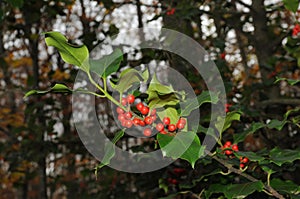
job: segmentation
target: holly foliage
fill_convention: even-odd
[[[300,198],[299,103],[300,20],[298,0],[268,1],[202,1],[195,0],[133,1],[63,0],[46,1],[2,0],[0,5],[0,198],[159,198]],[[209,58],[216,63],[225,84],[227,104],[221,104],[222,99],[216,87],[210,91],[201,77],[187,61],[172,53],[148,49],[128,51],[127,47],[114,49],[97,59],[89,59],[90,51],[105,39],[132,27],[142,27],[145,35],[134,35],[141,38],[155,35],[147,29],[152,26],[167,28],[181,32],[197,41],[208,53]],[[71,96],[78,93],[95,97],[98,118],[111,143],[107,144],[105,154],[101,162],[92,157],[82,143],[73,125]],[[160,170],[142,174],[131,174],[112,169],[108,166],[116,154],[115,147],[123,147],[130,151],[144,153],[160,149],[165,156],[173,158],[174,162]],[[166,64],[186,78],[197,96],[191,97],[175,85],[167,84],[159,74]],[[78,70],[86,74],[92,89],[72,87]],[[216,105],[223,107],[227,117],[216,118],[211,126],[211,107]],[[137,128],[139,135],[143,137],[143,143],[133,144],[132,137],[125,131]],[[205,146],[205,136],[217,144],[210,151]],[[134,100],[123,104],[122,99],[132,95]],[[191,114],[199,111],[199,121],[195,122]],[[136,88],[146,84],[148,89],[141,91]],[[136,105],[141,101],[144,109],[138,110]],[[114,115],[120,116],[120,120],[113,119]],[[179,147],[182,153],[176,152]]]

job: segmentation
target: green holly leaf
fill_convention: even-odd
[[[246,130],[245,131],[240,133],[234,134],[233,138],[234,137],[235,144],[236,143],[238,143],[244,140],[247,135],[251,134],[264,127],[265,127],[265,124],[264,123],[256,122],[257,123],[252,123],[250,127]]]
[[[54,86],[47,90],[31,90],[26,93],[24,97],[24,98],[28,97],[32,95],[41,95],[46,94],[51,92],[58,93],[71,93],[74,91],[70,89],[65,85],[63,84],[58,84],[58,83],[54,85]]]
[[[163,95],[164,94],[170,94],[175,92],[175,91],[171,85],[169,86],[164,85],[160,83],[157,79],[156,75],[154,74],[149,86],[148,90],[150,91],[148,92],[158,92],[158,93]]]
[[[121,94],[128,90],[135,85],[141,84],[140,83],[140,82],[145,80],[143,78],[140,73],[140,72],[135,69],[132,68],[128,68],[121,72],[119,80],[117,84],[115,86],[112,81],[110,83],[113,88],[113,89],[117,90]]]
[[[175,91],[171,85],[169,86],[164,85],[159,82],[156,77],[156,75],[154,75],[151,81],[147,91],[148,97],[148,105],[151,109],[156,108],[160,108],[166,106],[173,106],[179,103],[180,101],[180,93]]]
[[[206,192],[205,190],[205,194],[207,198],[211,198],[209,197],[214,193],[222,193],[224,194],[226,198],[244,198],[249,195],[255,192],[256,191],[260,192],[263,191],[264,185],[262,181],[258,181],[254,182],[251,182],[247,183],[223,185],[224,184],[212,184]]]
[[[299,0],[283,0],[283,1],[285,8],[293,12],[297,12],[299,5]]]
[[[123,54],[121,50],[119,49],[115,49],[111,54],[104,56],[101,58],[97,60],[89,60],[90,64],[90,70],[95,73],[99,75],[101,77],[105,78],[111,74],[115,72],[119,69],[121,61],[123,61]]]
[[[279,166],[283,165],[285,163],[291,163],[296,160],[300,160],[300,150],[298,149],[293,150],[287,149],[282,149],[275,147],[275,148],[271,150],[269,155],[270,157],[270,161],[274,163]]]
[[[62,33],[51,31],[53,32],[48,32],[44,33],[45,37],[45,41],[48,46],[52,46],[56,48],[59,52],[63,60],[67,63],[77,66],[84,71],[87,72],[89,71],[89,66],[88,61],[89,53],[87,47],[84,45],[78,46],[68,43],[68,41],[66,37],[61,34]]]
[[[285,181],[282,180],[277,178],[275,178],[270,181],[270,183],[271,187],[278,191],[283,192],[290,195],[292,194],[296,195],[300,194],[300,186],[296,184],[289,180]]]
[[[197,132],[207,134],[205,135],[209,135],[213,137],[217,140],[218,140],[219,136],[218,132],[217,134],[214,128],[209,128],[211,127],[207,128],[203,127],[202,125],[198,125],[198,128],[196,130]]]
[[[111,159],[114,157],[115,153],[115,145],[124,135],[124,131],[122,130],[116,134],[112,141],[107,142],[105,146],[105,154],[101,162],[96,168],[95,174],[96,173],[97,175],[98,170],[105,166],[109,164]]]
[[[262,165],[261,168],[262,170],[271,175],[272,174],[276,173],[278,171],[274,170],[274,165],[272,165],[272,169],[270,166],[266,165]]]
[[[188,99],[184,102],[180,104],[182,109],[181,112],[181,116],[189,116],[192,111],[199,108],[202,104],[206,103],[210,103],[215,104],[218,102],[219,98],[218,99],[218,94],[213,92],[203,91],[202,93],[195,98],[192,98]]]
[[[167,107],[167,108],[161,111],[157,111],[157,114],[160,119],[163,120],[164,117],[169,117],[171,122],[171,124],[176,124],[180,116],[179,115],[176,108],[172,107]]]
[[[164,156],[173,158],[174,159],[180,158],[188,161],[194,169],[194,167],[196,162],[204,153],[204,148],[205,147],[201,146],[200,141],[196,133],[192,132],[181,132],[176,134],[176,136],[171,136],[167,134],[166,135],[160,134],[157,135],[157,139],[161,149]]]
[[[300,80],[291,79],[283,78],[276,77],[276,81],[273,83],[278,83],[280,81],[286,81],[289,85],[293,85],[292,86],[297,84],[300,83]]]
[[[271,129],[274,128],[280,131],[284,126],[287,122],[286,120],[280,121],[276,119],[274,119],[270,121],[266,126]]]
[[[222,133],[223,132],[228,129],[231,125],[234,120],[239,121],[240,119],[241,113],[239,112],[233,111],[235,112],[231,112],[227,113],[226,118],[225,116],[225,121],[222,119],[224,118],[218,117],[217,119],[217,123],[215,125],[218,131]],[[223,124],[223,120],[224,121],[224,125],[221,124]]]
[[[21,8],[23,6],[24,2],[23,0],[8,0],[6,1],[14,7],[17,8]]]

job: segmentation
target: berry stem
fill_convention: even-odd
[[[106,98],[107,98],[116,105],[120,107],[125,111],[126,111],[126,108],[111,96],[107,91],[107,89],[103,89],[100,85],[96,83],[92,77],[90,72],[88,70],[87,74],[91,83],[104,94]],[[106,81],[103,83],[106,84]],[[104,78],[103,79],[104,81]]]

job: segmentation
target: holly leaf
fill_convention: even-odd
[[[157,111],[157,114],[160,119],[163,120],[164,117],[169,117],[170,119],[171,124],[176,124],[179,118],[179,115],[177,111],[174,107],[168,107],[162,111]]]
[[[202,93],[195,98],[192,98],[188,99],[184,102],[180,104],[182,108],[181,115],[182,116],[189,116],[193,110],[198,109],[202,104],[206,103],[210,103],[215,104],[218,102],[219,98],[218,99],[218,94],[213,92],[203,91]]]
[[[140,84],[139,83],[144,80],[143,79],[139,72],[139,71],[136,70],[132,68],[129,68],[121,72],[119,80],[117,84],[118,85],[114,85],[112,81],[109,83],[112,85],[113,89],[117,90],[119,93],[123,93],[129,89],[136,84]]]
[[[270,183],[271,187],[278,191],[286,193],[290,195],[292,194],[296,195],[300,194],[300,186],[296,184],[289,180],[285,181],[282,180],[277,178],[275,178],[270,181]]]
[[[179,103],[180,102],[179,98],[180,99],[179,93],[175,91],[171,85],[169,86],[164,85],[159,82],[156,77],[156,75],[154,75],[151,81],[147,91],[148,97],[148,105],[151,109],[156,108],[158,108],[166,106],[173,106]]]
[[[161,149],[164,156],[173,158],[174,159],[180,158],[188,161],[194,169],[195,163],[204,153],[204,148],[205,147],[201,146],[200,141],[197,135],[193,132],[181,132],[176,134],[176,136],[172,136],[168,134],[160,134],[160,132],[157,136],[157,139]]]
[[[67,63],[77,66],[81,69],[86,72],[89,70],[89,65],[87,60],[89,55],[88,48],[84,45],[78,46],[68,43],[68,42],[67,38],[60,33],[59,32],[51,31],[53,32],[48,32],[44,33],[45,37],[45,41],[48,46],[52,46],[56,48],[64,61]]]
[[[233,111],[235,112],[231,112],[227,113],[226,117],[225,118],[224,125],[220,125],[223,124],[223,118],[219,117],[217,119],[217,123],[215,125],[218,131],[221,133],[228,129],[231,125],[234,120],[239,121],[240,119],[240,117],[241,113],[239,112]]]
[[[273,83],[278,83],[280,81],[287,81],[288,84],[293,86],[294,85],[298,84],[299,82],[300,84],[300,80],[291,79],[283,78],[276,77],[276,81]]]
[[[6,1],[14,7],[17,8],[21,8],[23,6],[24,2],[23,0],[8,0],[10,1]]]
[[[271,129],[274,128],[280,131],[284,126],[287,122],[286,120],[280,121],[276,119],[274,119],[270,121],[266,126]]]
[[[97,60],[89,60],[90,64],[90,70],[95,73],[99,75],[101,77],[105,78],[111,74],[115,72],[119,69],[121,61],[123,61],[123,54],[121,50],[119,49],[115,49],[111,54],[103,56],[103,57]]]
[[[283,165],[285,163],[291,163],[296,160],[300,160],[300,151],[299,149],[295,150],[285,149],[281,149],[277,147],[275,147],[275,148],[271,150],[269,155],[270,157],[270,161],[274,163],[279,166]]]
[[[41,95],[46,94],[51,92],[58,93],[71,93],[74,91],[70,89],[66,86],[67,85],[61,84],[56,83],[54,86],[47,90],[31,90],[26,93],[24,97],[24,98],[28,97],[32,95]]]
[[[250,127],[246,130],[244,132],[235,134],[233,135],[235,143],[238,143],[244,140],[246,136],[257,131],[258,130],[266,126],[265,125],[264,123],[256,122],[257,123],[252,123]]]
[[[285,8],[293,12],[297,12],[299,5],[299,0],[283,0],[283,1]]]
[[[205,194],[208,199],[214,193],[222,193],[224,194],[226,198],[244,198],[249,195],[255,192],[256,191],[260,192],[263,191],[264,185],[262,181],[255,181],[257,182],[252,182],[240,184],[231,184],[227,185],[219,184],[215,184],[211,185],[207,191],[206,190]]]
[[[162,95],[165,94],[170,94],[175,92],[175,91],[171,85],[169,86],[164,85],[160,83],[157,79],[156,75],[154,74],[149,86],[148,90],[150,91],[148,92],[157,92]]]
[[[96,172],[95,170],[96,176],[98,171],[98,170],[105,166],[109,164],[111,159],[114,157],[115,153],[115,145],[124,135],[124,131],[122,130],[116,134],[112,141],[107,142],[105,146],[105,154],[100,164],[96,167]]]

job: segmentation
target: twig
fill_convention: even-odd
[[[255,182],[260,181],[252,176],[245,173],[240,170],[235,168],[230,164],[226,162],[226,160],[221,159],[214,155],[209,151],[206,151],[207,154],[212,158],[218,162],[223,165],[227,168],[229,172],[232,172],[244,177],[245,178],[252,182]],[[284,196],[283,196],[270,186],[264,183],[264,189],[266,190],[274,196],[279,199],[284,199]]]
[[[260,102],[259,106],[264,107],[268,106],[269,105],[275,104],[290,105],[300,105],[300,99],[269,99],[271,100],[267,100]]]

